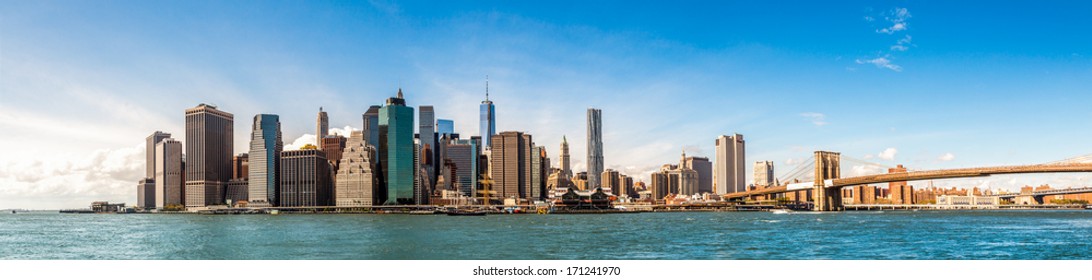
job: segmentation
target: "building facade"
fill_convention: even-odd
[[[158,131],[156,131],[150,135],[146,139],[146,169],[145,178],[154,178],[156,169],[155,162],[156,157],[155,152],[155,148],[158,143],[164,139],[171,138],[171,134]]]
[[[150,178],[146,178],[138,181],[137,192],[137,207],[144,209],[152,209],[156,207],[156,199],[155,184],[154,179]]]
[[[316,124],[316,140],[317,138],[316,144],[318,144],[321,140],[328,135],[329,128],[329,124],[328,117],[327,113],[320,107],[317,117]],[[323,148],[321,145],[317,145],[320,150]]]
[[[452,179],[453,188],[469,197],[475,195],[476,188],[478,184],[478,163],[479,151],[478,146],[473,139],[466,140],[460,139],[451,140],[447,145],[446,150],[447,155],[445,157],[450,160],[454,167],[454,175]]]
[[[224,204],[223,196],[224,184],[230,180],[232,174],[233,140],[233,114],[218,110],[215,106],[204,104],[185,110],[186,122],[186,163],[185,206],[190,207],[199,207]]]
[[[600,175],[604,170],[603,144],[602,139],[602,113],[600,109],[590,108],[587,111],[587,171],[589,175],[588,182],[589,187],[593,189],[601,186]]]
[[[231,179],[248,179],[249,165],[249,157],[248,153],[240,153],[233,157],[232,164],[232,170],[233,168]]]
[[[730,136],[720,136],[716,139],[715,146],[715,163],[714,170],[716,194],[721,195],[729,193],[742,192],[746,191],[745,154],[745,143],[742,135],[738,134]]]
[[[332,197],[333,189],[330,178],[330,166],[324,152],[316,149],[307,149],[305,150],[282,151],[280,159],[279,169],[279,189],[276,202],[278,207],[329,206],[333,205]]]
[[[486,92],[486,96],[485,100],[481,102],[480,109],[480,126],[479,131],[481,138],[483,141],[483,147],[492,147],[492,141],[493,137],[496,133],[495,122],[495,108],[493,102],[489,100],[488,89],[488,82],[487,80]]]
[[[776,185],[776,178],[774,174],[774,167],[772,161],[756,161],[754,168],[754,185],[759,188],[771,187]]]
[[[170,205],[184,205],[185,177],[182,151],[183,147],[182,143],[171,138],[167,138],[157,143],[155,147],[156,162],[155,183],[155,207],[160,209]]]
[[[383,174],[384,192],[379,195],[384,199],[383,204],[391,205],[404,204],[415,204],[414,197],[414,184],[416,180],[418,169],[415,165],[416,150],[414,146],[414,108],[407,107],[400,88],[396,96],[388,99],[385,106],[379,109],[379,161]]]
[[[692,169],[696,172],[698,177],[697,188],[697,193],[713,193],[713,170],[712,163],[707,157],[686,157],[684,160],[686,168]]]
[[[526,143],[531,139],[521,132],[506,131],[492,136],[491,159],[490,163],[491,169],[490,175],[493,182],[493,190],[496,196],[503,198],[526,198],[526,191],[529,187],[531,179],[530,143]]]
[[[376,186],[375,169],[375,151],[373,147],[367,145],[363,132],[354,131],[348,139],[343,153],[340,158],[335,180],[335,206],[373,206],[376,202],[374,196]]]
[[[250,148],[248,155],[248,201],[250,206],[277,206],[278,193],[280,181],[278,175],[281,154],[283,150],[283,144],[279,116],[270,114],[259,114],[253,118]]]

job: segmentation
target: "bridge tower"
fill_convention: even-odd
[[[815,178],[813,190],[814,211],[837,211],[843,208],[841,193],[836,189],[827,189],[826,180],[840,178],[840,153],[825,151],[815,151]]]

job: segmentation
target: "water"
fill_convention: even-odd
[[[1092,211],[892,211],[796,214],[752,213],[654,213],[599,215],[493,215],[481,217],[386,215],[115,215],[38,213],[0,214],[0,258],[7,259],[1092,259]]]

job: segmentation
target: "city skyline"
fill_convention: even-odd
[[[454,131],[466,137],[478,135],[484,78],[490,74],[490,99],[496,106],[496,131],[522,131],[535,136],[535,143],[555,152],[563,136],[585,140],[586,108],[603,108],[604,166],[649,182],[649,174],[678,159],[678,151],[712,159],[716,135],[742,134],[748,140],[745,173],[751,183],[754,161],[773,161],[779,175],[816,150],[833,150],[849,156],[915,169],[1042,163],[1092,153],[1086,140],[1092,133],[1082,122],[1092,117],[1085,106],[1092,97],[1082,95],[1090,80],[1089,39],[1058,34],[1086,34],[1088,23],[1057,27],[1057,21],[1004,23],[1014,10],[1053,10],[1052,15],[1074,23],[1087,23],[1078,2],[1004,10],[944,3],[825,3],[815,14],[807,2],[775,12],[745,4],[726,3],[694,16],[693,23],[652,24],[657,13],[672,15],[683,11],[633,4],[637,14],[596,19],[566,17],[561,10],[494,2],[485,7],[443,7],[430,9],[410,3],[352,7],[348,13],[321,4],[293,11],[291,5],[271,4],[242,19],[203,13],[200,20],[175,15],[161,19],[112,16],[111,6],[83,3],[13,3],[3,14],[3,52],[0,56],[0,127],[5,132],[0,187],[0,208],[62,208],[80,206],[91,200],[134,201],[133,186],[145,171],[143,138],[157,130],[185,139],[181,112],[197,103],[212,103],[246,121],[258,113],[280,114],[286,151],[314,141],[314,107],[325,107],[333,131],[349,137],[345,127],[361,129],[360,115],[403,87],[408,106],[435,105],[435,117],[454,120]],[[1014,191],[1024,185],[1083,186],[1089,177],[1083,174],[994,176],[934,182],[937,186],[982,184]],[[332,17],[271,34],[261,22],[284,27],[328,10]],[[582,141],[573,141],[571,165],[575,173],[587,169]],[[250,146],[249,125],[234,127],[235,154]],[[47,25],[35,22],[53,12],[79,14]],[[129,3],[135,11],[164,8],[152,3]],[[608,9],[611,4],[594,2],[584,13]],[[217,29],[202,22],[239,25],[237,29]],[[325,34],[329,44],[301,43]],[[993,12],[965,21],[964,15],[981,13],[980,8]],[[395,38],[389,47],[373,43],[384,37]],[[200,9],[207,4],[186,2],[181,8]],[[397,37],[399,31],[422,31],[421,35]],[[341,26],[316,36],[307,32]],[[757,31],[742,30],[754,23],[764,27]],[[1005,28],[1034,32],[1003,32]],[[212,48],[197,48],[208,40]]]

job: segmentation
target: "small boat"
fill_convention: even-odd
[[[790,212],[789,210],[783,209],[776,209],[769,211],[773,214],[789,214]]]
[[[448,216],[485,216],[487,213],[483,211],[469,210],[460,210],[455,210],[446,212]]]
[[[16,210],[11,210],[11,214],[17,214]]]

